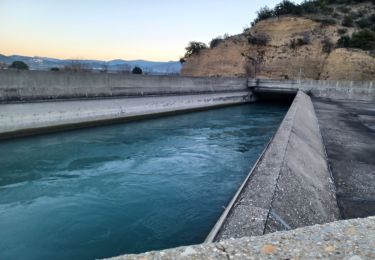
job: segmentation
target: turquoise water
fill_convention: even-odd
[[[92,259],[198,243],[203,241],[234,194],[281,121],[287,110],[287,105],[250,104],[124,124],[93,128],[0,142],[0,259]]]

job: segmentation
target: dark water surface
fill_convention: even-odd
[[[93,128],[0,142],[0,259],[90,259],[114,256],[125,253],[134,253],[202,242],[205,238],[232,197],[281,121],[287,110],[288,106],[259,103],[186,114],[124,124]]]

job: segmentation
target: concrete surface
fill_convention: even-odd
[[[362,82],[348,81],[308,80],[295,81],[287,80],[253,79],[249,79],[248,84],[249,88],[257,93],[264,94],[270,93],[271,94],[276,92],[279,94],[292,93],[301,90],[309,94],[314,97],[337,99],[372,101],[375,101],[375,81],[366,81]]]
[[[251,173],[247,182],[230,212],[216,235],[210,234],[209,237],[216,241],[231,238],[237,238],[248,236],[260,235],[281,230],[286,230],[316,224],[330,222],[339,219],[339,212],[336,201],[334,189],[329,170],[317,120],[311,100],[305,93],[299,92],[276,134],[260,160]]]
[[[45,100],[68,99],[80,99],[112,97],[118,97],[163,95],[202,94],[224,92],[247,91],[247,78],[194,78],[175,76],[161,76],[117,74],[57,72],[39,71],[26,71],[0,70],[0,102],[32,101]]]
[[[225,260],[232,259],[333,259],[356,260],[375,259],[375,217],[364,219],[358,219],[346,221],[340,221],[323,225],[311,226],[284,232],[279,232],[257,237],[247,237],[239,239],[233,239],[227,240],[217,243],[210,243],[184,247],[156,252],[150,252],[138,255],[127,255],[111,258],[113,260],[124,260],[173,259],[221,259]]]
[[[343,218],[351,218],[371,216],[375,215],[375,102],[336,101],[332,100],[315,99],[314,104],[322,133],[336,187],[337,197],[340,208]]]
[[[205,109],[214,107],[251,102],[253,98],[248,91],[241,92],[193,95],[149,97],[141,97],[109,99],[70,101],[29,103],[0,104],[0,139],[43,132],[48,132],[86,126],[90,126],[113,122],[131,120],[140,118],[194,110]]]

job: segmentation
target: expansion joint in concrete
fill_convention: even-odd
[[[228,252],[227,252],[225,247],[221,244],[215,244],[216,249],[224,253],[227,259],[230,260],[231,260],[231,258]]]
[[[270,211],[270,215],[280,224],[286,229],[284,230],[292,230],[292,228],[278,215],[275,211],[271,209]]]

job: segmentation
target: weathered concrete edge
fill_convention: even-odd
[[[226,260],[231,259],[336,259],[375,259],[375,216],[364,219],[343,220],[322,225],[316,225],[297,229],[289,231],[277,232],[261,236],[227,240],[216,243],[209,243],[197,245],[181,247],[159,251],[154,251],[137,255],[125,255],[112,258],[112,260],[161,259],[222,259]]]
[[[270,144],[248,178],[246,185],[242,186],[240,194],[237,194],[236,202],[231,204],[232,208],[225,211],[226,217],[222,217],[206,241],[216,241],[234,237],[238,238],[246,236],[260,235],[276,231],[292,229],[305,226],[330,222],[339,219],[339,213],[327,160],[317,119],[309,96],[300,91],[294,101]]]

